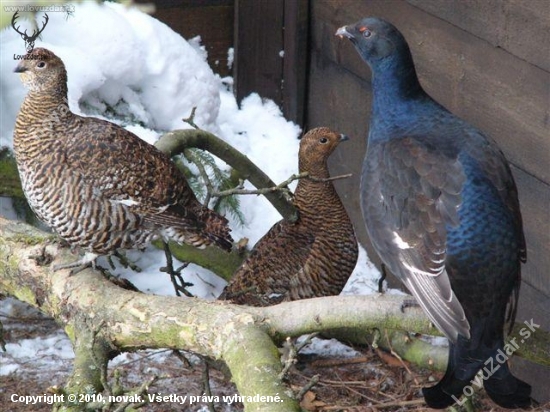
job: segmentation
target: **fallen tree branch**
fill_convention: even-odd
[[[171,156],[181,153],[186,149],[191,148],[196,148],[205,150],[223,160],[238,172],[243,179],[247,180],[258,189],[268,188],[277,186],[267,175],[244,155],[227,143],[213,134],[203,130],[197,129],[174,130],[165,134],[157,141],[155,145],[158,149]],[[297,220],[298,214],[294,205],[280,192],[269,192],[264,195],[286,220],[293,222]]]
[[[70,278],[67,270],[52,272],[49,266],[39,266],[33,257],[45,247],[45,253],[51,255],[56,263],[74,260],[67,250],[50,241],[53,237],[23,223],[13,222],[0,218],[0,293],[10,295],[35,307],[57,320],[64,328],[75,348],[75,369],[65,390],[71,393],[84,393],[84,388],[94,388],[98,393],[105,388],[105,371],[107,360],[121,352],[143,349],[183,349],[226,362],[240,395],[244,397],[245,411],[298,411],[299,407],[291,392],[277,376],[283,371],[276,345],[289,336],[293,337],[315,332],[327,333],[344,328],[356,333],[377,329],[406,330],[429,334],[437,333],[420,308],[411,308],[402,313],[401,306],[406,296],[384,295],[360,296],[339,296],[288,302],[271,307],[255,308],[193,298],[183,298],[149,295],[122,289],[108,281],[97,272],[86,270]],[[523,357],[542,359],[545,366],[550,364],[547,351],[550,340],[547,332],[538,330],[521,346]],[[278,396],[281,402],[256,402],[245,400],[257,395]],[[63,405],[62,411],[80,410],[81,405]],[[396,342],[391,341],[392,349],[399,351]]]
[[[76,368],[66,388],[68,393],[81,394],[93,387],[98,393],[104,389],[101,379],[101,369],[106,367],[106,360],[120,352],[149,348],[185,349],[216,359],[221,359],[228,365],[247,411],[298,411],[299,407],[287,388],[276,376],[282,370],[277,349],[265,328],[261,327],[264,317],[244,307],[203,300],[150,295],[124,290],[114,285],[97,272],[85,270],[70,278],[67,270],[52,272],[49,266],[40,266],[30,257],[43,247],[44,233],[23,223],[11,222],[0,218],[0,232],[2,236],[0,247],[0,291],[27,303],[50,315],[63,325],[76,350],[76,361],[86,366]],[[46,246],[46,253],[54,257],[56,262],[71,260],[69,252],[53,242]],[[257,395],[278,395],[279,402],[260,402],[246,401]],[[94,348],[94,341],[102,343],[106,348],[86,354],[86,349]],[[81,405],[63,405],[60,411],[83,410]],[[99,360],[104,365],[96,365]]]

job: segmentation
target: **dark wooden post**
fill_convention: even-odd
[[[286,118],[295,122],[303,127],[305,120],[304,115],[306,110],[305,105],[306,99],[308,60],[309,12],[308,0],[285,0],[284,5],[284,48],[283,71],[283,100],[282,102],[283,112]]]
[[[307,62],[308,16],[308,0],[235,0],[235,50],[234,73],[236,97],[239,102],[252,92],[256,92],[261,96],[271,99],[281,106],[285,117],[299,124],[303,124]]]

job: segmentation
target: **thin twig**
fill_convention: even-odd
[[[188,297],[193,297],[193,294],[187,290],[187,287],[194,285],[191,283],[185,282],[181,274],[181,270],[187,266],[188,266],[188,263],[184,263],[180,268],[174,270],[173,263],[173,258],[169,246],[167,242],[163,241],[165,255],[167,263],[166,267],[162,267],[158,270],[169,274],[177,296],[181,296],[181,292]]]
[[[208,398],[209,399],[211,399],[212,394],[211,391],[210,382],[209,369],[209,365],[207,361],[203,357],[203,373],[202,375],[204,388],[204,392]],[[213,401],[209,400],[207,404],[209,411],[210,412],[216,412],[214,406]]]
[[[416,400],[405,401],[401,401],[382,403],[378,403],[374,406],[379,409],[383,409],[391,407],[397,407],[410,406],[424,404],[426,400],[422,399],[414,399]]]
[[[179,359],[184,365],[185,367],[189,368],[193,368],[193,366],[189,359],[179,350],[173,350],[172,353],[175,357]]]
[[[291,337],[287,337],[285,342],[283,345],[283,354],[282,358],[283,364],[283,370],[279,373],[278,378],[279,380],[283,380],[291,367],[296,363],[296,356],[297,354],[295,346],[292,341]]]
[[[303,386],[296,396],[297,400],[301,401],[305,394],[319,382],[319,375],[317,374],[311,378],[307,384]]]
[[[342,380],[342,379],[338,373],[335,373],[336,377],[340,380],[333,383],[338,386],[338,382],[339,382],[341,386],[345,387],[346,389],[347,390],[360,396],[372,402],[379,402],[379,401],[366,395],[351,387],[350,387],[348,383]],[[365,386],[363,386],[363,388],[368,388]]]
[[[416,385],[419,385],[419,382],[415,374],[413,374],[409,367],[407,365],[403,360],[400,355],[396,352],[394,350],[388,335],[387,331],[385,331],[386,339],[389,344],[390,349],[390,353],[396,358],[398,359],[402,366],[406,369],[410,376],[412,376]]]
[[[286,180],[275,186],[253,190],[245,190],[243,184],[241,183],[235,188],[213,193],[213,196],[219,197],[232,195],[237,194],[245,195],[252,194],[257,195],[270,193],[275,192],[282,192],[287,194],[291,193],[287,186],[292,182],[296,180],[304,178],[309,176],[309,172],[305,172],[298,174],[294,174]]]
[[[332,359],[316,360],[310,363],[312,366],[319,367],[330,367],[344,365],[363,363],[369,362],[371,359],[368,357],[355,357],[357,358],[337,359]]]
[[[350,173],[348,174],[344,174],[326,178],[319,178],[312,176],[307,176],[307,178],[313,181],[318,182],[326,182],[344,179],[354,176]],[[303,172],[306,173],[308,172]]]
[[[325,182],[348,178],[353,174],[347,174],[326,178],[319,178],[312,176],[310,176],[308,172],[303,172],[301,173],[292,175],[286,180],[275,186],[252,190],[244,189],[244,182],[241,180],[238,186],[234,188],[221,191],[214,191],[212,195],[214,197],[221,197],[235,195],[264,195],[268,193],[279,192],[288,195],[291,193],[287,186],[294,181],[297,180],[306,178],[316,182]]]
[[[127,393],[129,399],[131,399],[133,395],[140,395],[146,393],[151,385],[159,379],[159,377],[155,375],[149,379],[144,382],[135,390]],[[121,412],[125,411],[127,407],[133,404],[136,407],[145,405],[142,403],[135,403],[131,401],[127,401],[120,404],[113,412]]]
[[[190,125],[194,128],[196,129],[200,129],[196,124],[194,121],[196,111],[197,107],[193,107],[190,116],[187,118],[183,118],[182,121]]]

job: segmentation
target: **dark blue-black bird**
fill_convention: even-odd
[[[403,281],[436,326],[448,337],[450,344],[448,365],[445,375],[437,385],[422,390],[426,401],[431,408],[445,408],[459,399],[478,371],[483,368],[484,388],[493,401],[506,409],[530,405],[530,386],[512,375],[506,363],[498,365],[495,357],[504,344],[503,337],[506,320],[513,323],[520,285],[520,266],[527,258],[516,186],[506,159],[495,143],[476,128],[451,113],[431,98],[420,85],[409,48],[402,34],[392,24],[377,18],[365,18],[358,23],[340,28],[335,34],[349,39],[372,70],[373,100],[368,139],[368,148],[361,176],[361,201],[362,211],[373,246],[389,269]],[[495,368],[488,368],[491,358]]]

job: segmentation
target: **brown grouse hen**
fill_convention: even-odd
[[[78,247],[87,253],[77,262],[61,267],[75,267],[93,263],[99,255],[115,253],[119,249],[139,248],[158,236],[199,247],[215,244],[226,250],[232,249],[232,240],[226,219],[200,204],[182,174],[167,156],[132,133],[115,124],[95,118],[78,116],[72,113],[67,106],[67,74],[63,62],[51,51],[36,47],[15,69],[29,90],[17,117],[14,136],[14,151],[25,195],[35,213],[73,247]]]
[[[316,128],[305,134],[300,143],[299,156],[299,172],[308,172],[309,176],[299,181],[295,193],[295,204],[299,211],[299,220],[293,224],[283,220],[278,222],[257,243],[251,253],[236,272],[232,280],[222,293],[219,299],[230,300],[234,303],[256,306],[265,306],[287,301],[339,294],[356,265],[358,254],[358,248],[353,227],[345,209],[329,177],[327,159],[341,141],[348,140],[346,136],[334,132],[326,128]]]

